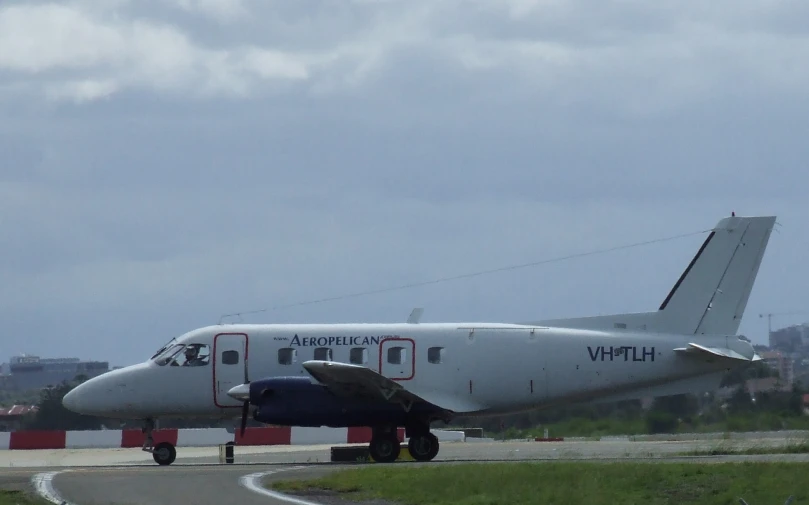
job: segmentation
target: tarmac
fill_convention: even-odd
[[[194,503],[200,505],[228,503],[253,504],[286,504],[304,505],[308,503],[266,491],[261,482],[266,479],[314,477],[347,466],[330,462],[330,446],[288,446],[236,447],[234,464],[220,464],[217,448],[179,448],[176,463],[166,467],[155,465],[150,454],[137,449],[105,449],[37,451],[5,451],[0,454],[0,487],[24,488],[34,482],[37,490],[53,502],[68,505],[109,505]],[[437,458],[429,463],[398,462],[393,465],[426,465],[497,461],[559,461],[566,460],[668,462],[674,461],[712,463],[748,461],[790,461],[809,462],[809,454],[683,456],[686,452],[727,447],[737,449],[778,446],[804,439],[785,434],[775,436],[770,433],[763,437],[751,437],[726,440],[718,433],[711,439],[694,440],[640,441],[623,440],[542,442],[530,441],[476,441],[444,443]]]

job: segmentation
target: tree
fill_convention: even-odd
[[[734,386],[743,383],[749,379],[759,378],[778,377],[778,372],[762,361],[758,361],[748,365],[743,365],[735,368],[726,374],[720,386],[725,387]]]
[[[665,433],[671,433],[676,431],[678,424],[677,418],[673,415],[671,413],[659,410],[650,410],[646,415],[645,419],[648,432],[652,434]]]
[[[750,396],[746,389],[743,385],[739,385],[735,390],[728,400],[728,410],[733,413],[749,412],[752,408],[752,404]]]
[[[62,400],[65,395],[81,382],[88,378],[80,376],[73,383],[63,382],[57,386],[45,388],[41,391],[38,403],[38,410],[25,425],[25,429],[30,430],[97,430],[101,428],[101,420],[97,417],[78,414],[63,407]]]
[[[804,392],[800,384],[794,384],[788,400],[788,409],[790,413],[797,415],[803,415],[803,396]]]

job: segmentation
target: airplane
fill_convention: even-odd
[[[571,403],[599,403],[716,390],[729,370],[760,360],[747,337],[736,335],[775,222],[775,217],[739,217],[734,214],[719,220],[656,311],[515,323],[419,323],[419,312],[403,323],[317,324],[220,324],[196,329],[173,339],[144,362],[105,373],[77,386],[63,398],[63,406],[76,413],[112,418],[143,420],[144,448],[159,465],[170,465],[176,458],[176,447],[164,441],[155,446],[152,433],[159,418],[213,418],[235,422],[240,418],[242,436],[249,416],[263,424],[288,426],[371,427],[370,455],[375,462],[395,462],[402,448],[396,431],[403,426],[410,456],[419,461],[432,461],[439,452],[438,438],[430,431],[432,423],[463,417],[500,415]]]

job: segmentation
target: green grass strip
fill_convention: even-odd
[[[50,502],[22,491],[14,490],[0,490],[0,505],[43,505]]]
[[[783,504],[790,495],[794,495],[796,504],[809,501],[808,465],[799,463],[762,463],[758,462],[702,464],[696,463],[624,463],[560,462],[556,463],[517,463],[439,464],[423,466],[397,465],[383,465],[336,471],[321,479],[276,481],[268,484],[271,489],[292,494],[315,494],[324,490],[336,492],[343,498],[358,502],[373,499],[380,499],[410,505],[492,505],[496,504],[525,505],[571,504],[606,505],[684,505],[688,504],[715,505],[738,504],[741,497],[752,505]]]

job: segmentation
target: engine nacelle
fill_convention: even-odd
[[[354,399],[336,395],[320,384],[314,383],[307,377],[279,377],[258,380],[250,384],[250,403],[256,407],[253,417],[256,421],[272,425],[318,427],[322,426],[337,427],[387,425],[404,426],[408,417],[415,415],[431,417],[430,413],[436,413],[437,409],[433,406],[425,403],[415,404],[409,413],[399,404],[380,400]]]

